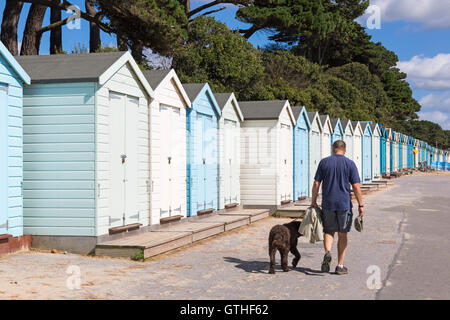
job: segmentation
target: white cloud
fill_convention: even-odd
[[[398,63],[399,69],[408,74],[408,79],[416,89],[433,90],[443,90],[450,89],[450,54],[445,54],[441,53],[432,58],[421,56],[414,56],[410,61],[402,61]]]
[[[448,91],[441,94],[438,94],[432,93],[425,96],[420,100],[420,104],[424,107],[429,109],[438,110],[450,113],[450,92]]]
[[[440,111],[433,111],[429,112],[420,112],[419,115],[419,119],[422,120],[426,120],[440,124],[443,129],[446,130],[450,130],[450,117],[449,113],[445,113]]]
[[[450,28],[450,1],[446,0],[372,0],[370,5],[375,5],[381,8],[381,18],[382,22],[386,22],[401,21],[417,23],[421,24],[425,29],[445,29]]]

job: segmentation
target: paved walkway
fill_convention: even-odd
[[[268,275],[268,260],[267,237],[271,226],[291,220],[268,218],[211,239],[203,240],[187,248],[183,248],[140,263],[128,260],[33,252],[16,254],[0,258],[0,299],[226,299],[353,299],[450,298],[449,273],[448,237],[446,231],[450,225],[450,216],[444,214],[448,211],[450,183],[449,177],[412,176],[396,180],[397,185],[366,197],[366,208],[365,231],[361,234],[354,231],[350,234],[350,245],[346,261],[350,274],[346,276],[319,273],[320,265],[323,254],[322,244],[310,244],[303,241],[298,245],[303,258],[296,269],[286,273],[280,272],[278,255],[276,275]],[[426,218],[435,218],[434,222],[424,228],[419,228]],[[387,284],[381,291],[375,289],[378,279]],[[69,290],[77,285],[77,270],[80,274],[81,289]],[[440,235],[434,235],[433,231],[441,231]],[[336,258],[332,265],[333,270]]]

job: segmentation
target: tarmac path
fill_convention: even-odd
[[[290,221],[286,219],[268,218],[255,223],[142,262],[66,254],[55,254],[33,251],[0,257],[0,299],[428,299],[450,299],[450,256],[448,252],[449,244],[450,216],[447,211],[450,204],[450,176],[408,176],[396,180],[395,185],[383,191],[375,192],[365,198],[366,214],[363,234],[352,230],[345,264],[350,269],[347,276],[320,273],[320,268],[323,252],[322,243],[310,244],[301,238],[299,248],[302,258],[297,268],[287,273],[281,272],[279,255],[277,255],[277,274],[268,275],[268,233],[272,226]],[[332,272],[336,264],[336,248],[333,252]]]

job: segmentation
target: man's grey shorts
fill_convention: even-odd
[[[352,224],[353,218],[353,213],[351,209],[346,211],[338,211],[322,210],[322,219],[323,229],[324,233],[333,233],[337,232],[342,233],[346,233],[350,232]]]

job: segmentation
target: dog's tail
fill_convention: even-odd
[[[284,246],[284,243],[282,235],[278,234],[277,233],[274,237],[273,241],[272,242],[272,246],[276,248],[279,248]]]

